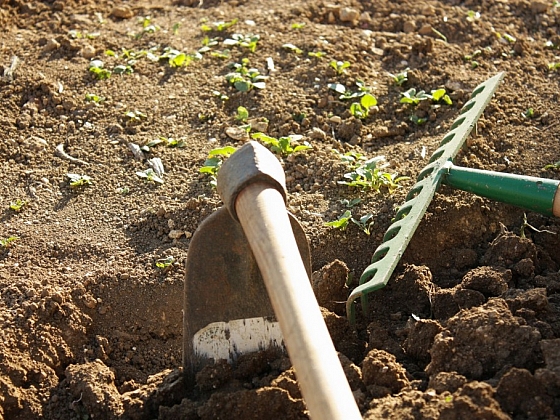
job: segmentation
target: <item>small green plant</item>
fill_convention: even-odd
[[[306,24],[304,23],[292,23],[290,27],[292,28],[290,29],[298,30],[304,28]]]
[[[428,119],[424,117],[418,117],[417,115],[413,114],[410,117],[410,121],[411,121],[417,125],[422,125],[426,123]]]
[[[266,86],[265,80],[268,79],[268,76],[261,75],[258,69],[249,67],[249,60],[245,58],[239,63],[234,63],[230,66],[234,69],[234,71],[225,75],[225,79],[229,84],[234,86],[239,91],[246,92],[254,88],[260,89],[264,89]]]
[[[77,188],[85,186],[91,185],[93,182],[92,178],[86,175],[82,175],[73,173],[67,173],[66,175],[69,179],[69,184],[71,188]]]
[[[400,99],[400,103],[413,105],[417,105],[424,100],[431,99],[431,96],[423,90],[416,90],[415,88],[411,88],[401,94],[402,98]]]
[[[367,158],[361,153],[354,151],[350,151],[343,154],[338,151],[339,150],[333,149],[333,153],[337,154],[342,161],[347,164],[352,168],[353,168],[357,167],[360,163],[361,162],[367,160]]]
[[[128,195],[130,192],[130,190],[128,186],[123,186],[125,187],[120,187],[116,189],[117,192],[122,195]]]
[[[349,200],[347,199],[343,199],[339,202],[347,208],[352,208],[361,203],[362,199],[358,198],[354,198],[354,199]]]
[[[260,36],[257,34],[248,34],[244,35],[239,33],[234,33],[231,38],[228,38],[223,41],[223,44],[227,46],[239,46],[247,49],[251,52],[254,53],[256,50],[259,39],[260,41]]]
[[[552,164],[548,164],[543,167],[543,170],[548,170],[553,169],[551,170],[556,170],[560,169],[560,161],[558,161]]]
[[[466,21],[473,22],[480,19],[481,16],[480,12],[476,12],[472,10],[469,10],[467,13]]]
[[[296,142],[300,140],[304,137],[300,135],[292,135],[281,137],[277,139],[269,136],[263,133],[254,133],[251,137],[255,139],[259,140],[271,146],[271,150],[282,155],[289,155],[293,153],[308,150],[313,148],[308,142],[304,141],[303,144],[294,146],[291,142]]]
[[[535,114],[535,113],[534,109],[530,107],[531,108],[526,109],[526,111],[522,113],[522,116],[528,119],[530,119],[534,118]]]
[[[135,111],[127,111],[124,115],[125,121],[126,119],[127,124],[133,124],[138,123],[147,118],[146,114],[138,110],[133,110]]]
[[[551,71],[555,71],[559,69],[560,69],[560,62],[550,62],[552,63],[548,63],[548,70]]]
[[[399,184],[401,181],[409,179],[409,177],[398,177],[396,173],[394,175],[382,170],[388,166],[388,164],[379,164],[386,159],[382,156],[378,156],[365,161],[354,168],[354,170],[345,174],[344,175],[345,180],[337,182],[340,184],[346,185],[350,187],[355,187],[369,190],[378,191],[384,186],[391,193],[400,186]]]
[[[209,38],[207,35],[202,41],[202,47],[197,51],[202,54],[207,52],[211,50],[213,46],[214,47],[217,46],[219,42],[219,38],[217,37],[213,38]]]
[[[200,28],[203,32],[216,31],[221,32],[231,27],[237,23],[238,19],[237,18],[230,21],[222,21],[212,22],[209,26],[205,23],[202,24]]]
[[[173,148],[181,148],[186,147],[186,143],[185,143],[184,139],[178,139],[169,137],[159,136],[158,138],[150,141],[140,148],[142,150],[148,152],[153,147],[161,143],[165,143],[168,147]]]
[[[212,91],[213,95],[217,97],[223,102],[229,100],[229,96],[225,95],[227,94],[222,94],[221,92],[217,91]]]
[[[377,105],[377,99],[372,95],[368,93],[361,97],[360,102],[355,102],[351,104],[350,109],[350,113],[355,117],[360,119],[364,119],[369,116],[369,112],[371,108]]]
[[[448,105],[452,105],[452,101],[444,88],[439,88],[441,89],[433,90],[431,92],[431,97],[433,102],[437,102],[442,101],[446,103]]]
[[[151,168],[148,168],[147,170],[141,171],[136,172],[136,175],[146,180],[146,181],[153,182],[161,184],[164,182],[162,178],[157,175],[155,171]]]
[[[240,106],[237,109],[237,113],[235,119],[240,122],[245,123],[246,123],[249,117],[249,112],[246,107]]]
[[[105,101],[105,97],[90,93],[86,93],[85,96],[85,100],[88,102],[92,102],[96,104],[100,104],[104,102]]]
[[[10,209],[16,212],[20,212],[27,203],[26,201],[20,199],[16,199],[15,201],[10,203]]]
[[[131,65],[118,65],[113,68],[113,73],[116,74],[122,74],[120,75],[127,74],[132,74],[134,71]]]
[[[159,60],[167,60],[169,66],[175,68],[180,67],[184,67],[188,65],[192,62],[194,58],[200,58],[198,57],[193,57],[193,56],[172,48],[165,47],[163,53],[160,57],[159,55]]]
[[[11,247],[15,241],[19,240],[19,237],[15,236],[11,236],[7,238],[0,239],[0,247],[7,249]]]
[[[302,54],[303,52],[303,50],[294,45],[290,43],[287,43],[282,45],[283,48],[291,51],[297,54]]]
[[[204,163],[204,166],[199,169],[199,172],[209,174],[210,178],[210,183],[213,188],[216,188],[217,175],[220,168],[222,164],[224,159],[228,157],[235,152],[236,148],[231,146],[227,146],[222,148],[217,148],[210,151],[208,156]]]
[[[408,81],[408,74],[409,68],[406,68],[406,69],[396,74],[388,73],[389,75],[392,79],[395,85],[400,86],[401,86]]]
[[[351,218],[352,218],[351,211],[347,210],[337,219],[333,221],[327,222],[326,221],[325,226],[327,226],[332,227],[344,231],[347,227]]]
[[[179,29],[181,25],[178,21],[177,23],[173,24],[172,28],[172,32],[174,35],[178,35],[179,31]]]
[[[322,51],[318,51],[314,52],[310,51],[307,56],[316,58],[321,59],[326,56],[326,53]]]
[[[99,60],[92,60],[90,63],[89,68],[89,72],[93,74],[96,79],[100,80],[104,80],[110,78],[112,73],[111,71],[104,68],[104,64],[103,61]]]
[[[358,91],[354,92],[346,88],[343,84],[339,83],[331,83],[326,86],[331,89],[341,94],[339,97],[340,100],[348,100],[358,98],[370,93],[372,88],[368,86],[361,80],[356,80],[356,86],[358,87]]]
[[[351,221],[359,227],[365,234],[369,236],[371,233],[371,228],[374,222],[372,219],[373,219],[373,214],[369,213],[365,215],[359,218],[360,219],[351,218]]]
[[[335,70],[338,75],[343,75],[341,74],[345,73],[346,69],[350,67],[352,65],[347,61],[339,61],[333,60],[329,62],[330,67],[331,67]]]
[[[161,269],[165,272],[169,271],[172,267],[172,266],[175,261],[174,257],[173,256],[169,256],[167,257],[162,259],[158,259],[155,264],[157,268]]]

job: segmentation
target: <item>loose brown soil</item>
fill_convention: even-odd
[[[311,245],[315,288],[326,321],[364,418],[435,419],[553,419],[560,416],[560,223],[554,219],[527,212],[529,227],[522,229],[524,211],[442,186],[436,195],[388,287],[371,295],[369,314],[359,313],[356,329],[350,327],[344,314],[345,280],[351,274],[353,288],[413,181],[404,181],[395,193],[356,190],[337,183],[349,169],[332,150],[387,157],[390,172],[416,178],[476,85],[502,70],[508,73],[455,163],[463,166],[559,179],[559,173],[543,167],[560,159],[559,71],[549,70],[549,63],[560,62],[560,7],[551,0],[385,1],[203,1],[119,2],[107,0],[34,1],[0,0],[0,168],[0,239],[18,238],[0,250],[0,419],[183,419],[308,418],[289,359],[265,352],[244,357],[234,367],[221,363],[199,373],[195,388],[186,388],[181,377],[184,263],[192,234],[203,219],[222,205],[206,174],[198,173],[211,149],[245,142],[228,137],[225,130],[242,124],[234,119],[239,105],[248,108],[251,118],[268,121],[268,136],[303,135],[314,149],[280,158],[287,174],[288,207],[301,222]],[[133,71],[98,81],[88,69],[91,59],[102,59],[109,70],[126,63],[123,51],[149,51],[161,55],[166,46],[191,54],[201,48],[205,34],[219,42],[211,51],[223,51],[222,40],[236,33],[261,35],[255,53],[233,46],[227,60],[207,54],[183,68],[140,56],[131,64]],[[328,84],[337,82],[353,89],[358,78],[370,86],[379,104],[365,120],[355,119]],[[229,64],[245,57],[268,78],[265,89],[239,93],[224,80]],[[450,106],[423,101],[413,113],[427,121],[420,126],[411,121],[412,107],[398,103],[402,92],[412,87],[429,92],[443,86],[453,102]],[[354,218],[373,213],[372,233],[368,236],[352,223],[343,232],[324,225],[346,211],[341,200],[362,199],[352,210]],[[130,144],[143,145],[161,136],[183,140],[184,147],[155,146],[145,154],[133,153]],[[162,185],[137,177],[156,156],[165,168]],[[200,24],[237,19],[238,23],[224,31],[201,32]],[[93,185],[71,188],[66,173],[90,175]],[[347,61],[352,65],[340,76],[328,65],[331,60]],[[408,81],[397,87],[389,75],[408,69]],[[170,269],[157,268],[156,261],[174,256]],[[85,101],[86,93],[105,97],[101,104]],[[143,31],[142,19],[149,16],[156,29]],[[19,212],[9,208],[17,199],[27,202]],[[289,42],[304,50],[300,55],[282,46]],[[132,120],[124,114],[136,110],[145,115]],[[309,52],[325,51],[324,59],[307,56]],[[530,107],[535,111],[530,119],[523,115]],[[223,102],[213,91],[229,96]]]

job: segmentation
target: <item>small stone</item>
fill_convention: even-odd
[[[188,231],[186,231],[184,232],[186,239],[188,239],[192,237],[192,233]]]
[[[98,302],[97,301],[91,294],[88,294],[83,296],[83,298],[85,306],[91,309],[95,309],[97,305]]]
[[[123,19],[129,19],[131,18],[135,15],[129,5],[121,5],[113,8],[111,15],[118,18]]]
[[[530,3],[530,8],[533,13],[545,13],[548,9],[549,6],[548,3],[541,1],[534,1]]]
[[[46,52],[51,52],[59,48],[60,47],[60,43],[54,39],[49,39],[51,40],[48,40],[43,49]]]
[[[361,13],[360,17],[359,18],[360,22],[368,23],[372,21],[372,19],[370,13],[366,11],[366,12]]]
[[[179,230],[171,230],[168,235],[170,239],[179,239],[184,233],[183,231]]]
[[[333,11],[329,12],[328,17],[328,23],[332,24],[333,23],[336,21],[335,17],[333,12],[331,12]]]
[[[416,23],[413,21],[406,21],[403,26],[403,32],[406,33],[411,33],[415,31],[416,29]]]
[[[427,24],[421,27],[418,32],[421,35],[432,35],[433,33],[433,29],[431,25]]]
[[[267,121],[263,121],[256,119],[250,119],[246,122],[251,125],[251,129],[254,131],[259,132],[266,133],[268,129],[268,123]]]
[[[341,124],[342,122],[342,118],[339,116],[336,115],[329,118],[329,122],[331,122],[335,124]]]
[[[87,45],[82,48],[81,53],[82,56],[87,59],[90,59],[94,57],[96,53],[96,51],[94,47],[90,45]]]
[[[229,127],[225,129],[226,135],[235,140],[242,141],[248,141],[249,139],[249,135],[245,129],[238,127]]]
[[[340,17],[341,22],[353,22],[358,20],[360,15],[359,11],[353,8],[348,7],[345,7],[341,8],[339,13]]]
[[[326,134],[324,131],[317,127],[313,127],[307,134],[309,138],[314,139],[325,140],[326,138]]]

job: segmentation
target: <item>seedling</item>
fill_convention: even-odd
[[[297,54],[302,54],[303,52],[303,50],[302,50],[296,46],[290,43],[289,43],[281,45],[283,48],[291,51]]]
[[[345,73],[346,69],[350,67],[352,65],[347,61],[339,61],[333,60],[329,62],[329,65],[335,70],[338,75],[343,75],[341,74]]]
[[[555,71],[559,69],[560,69],[560,62],[550,62],[552,63],[548,63],[548,70],[551,71]]]
[[[77,188],[85,186],[90,185],[93,183],[92,178],[86,175],[82,175],[73,173],[67,173],[66,175],[69,179],[69,184],[71,188]]]
[[[217,187],[216,186],[217,178],[218,171],[222,164],[224,159],[228,157],[235,152],[236,148],[231,146],[227,146],[222,148],[217,148],[210,151],[208,157],[204,162],[204,166],[199,169],[199,173],[205,173],[209,174],[210,178],[210,183],[213,188]]]
[[[410,117],[410,121],[411,121],[417,125],[422,125],[427,122],[427,118],[423,117],[418,117],[417,115],[413,114]]]
[[[175,23],[172,27],[172,31],[174,35],[178,35],[179,29],[181,25],[181,24],[177,22],[178,23]]]
[[[183,52],[173,49],[169,47],[165,47],[163,54],[158,58],[161,60],[167,60],[169,65],[174,68],[177,67],[183,67],[188,65],[192,62],[194,58],[198,58],[199,57],[194,57]]]
[[[337,154],[344,163],[349,164],[351,168],[354,168],[358,166],[360,161],[361,162],[367,160],[365,156],[361,153],[353,151],[350,151],[343,154],[338,151],[339,150],[333,149],[333,153]]]
[[[326,53],[322,51],[317,51],[315,52],[308,52],[308,56],[316,58],[321,59],[325,56],[326,56]]]
[[[126,119],[128,124],[131,124],[138,123],[147,118],[147,115],[138,110],[133,110],[135,111],[127,111],[124,115],[125,119]]]
[[[424,100],[431,99],[431,96],[423,90],[418,91],[414,88],[412,88],[402,93],[401,92],[402,98],[400,99],[400,103],[415,105],[417,105]]]
[[[522,112],[522,116],[528,119],[530,119],[534,118],[535,114],[534,113],[534,109],[532,108],[528,108],[523,114]]]
[[[175,261],[174,257],[173,256],[169,256],[167,257],[162,259],[158,259],[155,264],[157,268],[161,269],[165,272],[169,271]]]
[[[207,36],[203,39],[202,44],[203,46],[197,51],[202,54],[207,52],[211,50],[213,46],[214,47],[217,46],[219,42],[219,38],[215,37],[216,38],[210,38]]]
[[[238,19],[237,18],[230,21],[221,21],[213,22],[209,25],[203,23],[200,28],[203,32],[216,31],[221,32],[231,27],[237,23]]]
[[[92,102],[96,104],[100,104],[105,101],[105,97],[90,93],[86,93],[85,98],[86,101],[88,102]]]
[[[434,102],[444,101],[447,105],[452,105],[452,101],[444,88],[439,88],[441,89],[433,90],[431,92],[431,97],[433,101]]]
[[[365,215],[359,218],[360,219],[351,218],[351,221],[357,225],[364,233],[369,236],[371,233],[371,228],[374,222],[372,219],[373,218],[373,214],[369,213]]]
[[[213,95],[217,96],[222,102],[229,100],[229,96],[225,95],[227,94],[222,94],[221,92],[217,91],[212,91]]]
[[[326,86],[340,94],[339,98],[341,100],[347,100],[356,98],[361,97],[371,92],[371,87],[367,86],[363,81],[358,79],[356,82],[356,86],[358,87],[358,92],[353,92],[347,89],[343,84],[337,83],[331,83]]]
[[[163,179],[159,177],[156,173],[152,168],[148,168],[147,170],[141,171],[136,172],[136,175],[146,180],[147,181],[163,184]]]
[[[470,22],[473,22],[479,19],[480,19],[481,16],[480,12],[476,12],[472,10],[470,10],[467,12],[467,16],[466,20]]]
[[[291,29],[297,30],[299,29],[303,29],[301,28],[305,27],[305,23],[292,23],[291,25]]]
[[[211,56],[217,58],[222,59],[226,59],[230,57],[231,55],[231,51],[228,49],[224,49],[226,50],[218,51],[214,51],[210,53]]]
[[[396,86],[401,86],[408,81],[408,71],[411,69],[407,68],[406,69],[396,74],[388,73],[389,74]]]
[[[89,72],[93,74],[98,80],[104,80],[110,78],[112,72],[111,71],[104,68],[104,64],[103,61],[99,60],[92,60],[90,63],[89,68]]]
[[[240,106],[237,109],[237,111],[236,120],[243,123],[247,122],[247,120],[249,117],[249,112],[246,107]]]
[[[132,74],[134,71],[131,65],[118,65],[113,68],[113,73],[118,74]]]
[[[343,232],[347,227],[349,222],[352,216],[350,211],[346,210],[339,218],[333,221],[324,223],[326,227],[327,226],[342,230]]]
[[[552,164],[548,164],[544,166],[543,170],[549,170],[551,169],[556,170],[560,169],[560,161],[558,161]]]
[[[226,39],[223,41],[224,45],[229,46],[233,46],[237,45],[243,48],[247,48],[250,52],[254,53],[256,51],[258,40],[259,42],[260,36],[257,34],[249,34],[245,35],[237,33],[233,34],[231,38]]]
[[[383,156],[378,156],[364,162],[359,165],[351,172],[344,174],[345,180],[337,182],[340,184],[347,185],[350,187],[355,187],[370,190],[379,191],[382,187],[386,187],[391,194],[398,186],[399,182],[410,178],[408,177],[397,177],[397,174],[391,174],[382,170],[389,165],[387,164],[378,165],[379,163],[385,160]]]
[[[26,201],[20,199],[16,199],[15,201],[10,203],[10,209],[16,212],[20,212],[22,209],[27,203]]]
[[[347,208],[352,208],[356,206],[357,204],[361,203],[362,199],[358,198],[353,198],[355,199],[347,200],[349,199],[344,199],[340,200],[340,203],[344,205]]]
[[[298,135],[290,135],[285,137],[281,137],[277,139],[269,136],[263,133],[255,133],[250,136],[254,139],[260,140],[265,143],[271,146],[271,150],[282,155],[289,155],[301,151],[305,151],[313,148],[306,140],[300,145],[293,146],[291,142],[296,142],[300,140],[304,136]]]
[[[351,104],[350,109],[350,113],[355,117],[360,119],[364,119],[368,117],[370,108],[371,108],[377,105],[377,101],[375,97],[369,93],[362,96],[359,103],[355,102]]]
[[[0,239],[0,247],[7,249],[11,247],[16,240],[19,240],[19,237],[15,236],[10,236],[10,237],[2,239]]]
[[[543,233],[556,234],[555,232],[547,230],[540,230],[536,228],[530,224],[528,222],[526,213],[524,213],[522,226],[520,228],[520,235],[518,235],[522,238],[526,238],[525,231],[528,228],[538,233]]]
[[[142,38],[143,35],[148,33],[149,34],[154,33],[160,29],[161,28],[157,25],[152,23],[150,15],[145,17],[139,17],[138,22],[142,24],[143,30],[139,33],[135,35],[134,34],[134,38],[138,39]]]
[[[164,142],[165,142],[168,147],[173,148],[182,148],[186,146],[184,139],[179,139],[167,137],[160,136],[159,139]]]
[[[268,79],[268,76],[261,75],[259,70],[255,68],[247,68],[249,60],[243,59],[241,63],[235,63],[231,66],[236,70],[234,72],[226,74],[225,78],[227,82],[235,87],[239,91],[246,92],[254,88],[263,89],[267,86],[264,80]]]

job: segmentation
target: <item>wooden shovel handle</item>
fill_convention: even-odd
[[[261,272],[264,282],[281,329],[290,359],[295,369],[298,382],[312,419],[337,420],[350,420],[362,418],[346,378],[315,297],[293,235],[283,197],[277,190],[262,182],[257,182],[244,188],[237,198],[235,205],[237,214]]]

